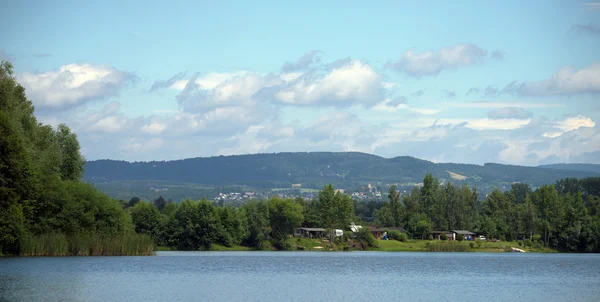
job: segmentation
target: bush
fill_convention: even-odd
[[[534,235],[533,236],[533,242],[539,242],[541,239],[541,235],[536,235],[538,234]]]
[[[362,249],[365,249],[369,247],[378,247],[376,239],[368,229],[369,228],[362,228],[357,232],[355,233],[356,239],[360,245]]]
[[[405,233],[394,230],[392,230],[388,232],[388,237],[391,239],[403,242],[407,242],[408,240],[408,235]]]
[[[460,242],[462,242],[464,240],[464,236],[461,234],[457,234],[456,239],[457,240]]]
[[[518,245],[521,246],[522,246],[522,242],[520,241],[518,241]]]
[[[480,239],[476,239],[475,242],[478,248],[480,248],[482,244],[482,240]]]
[[[528,240],[524,241],[525,248],[526,247],[530,247],[534,244],[531,242],[533,241]]]
[[[428,239],[429,240],[433,240],[433,235],[429,234]]]
[[[442,233],[440,236],[440,240],[446,241],[447,239],[448,241],[448,237],[446,233]]]
[[[469,245],[472,250],[475,246],[475,243],[473,242],[469,242]]]

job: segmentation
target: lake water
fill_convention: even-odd
[[[156,256],[142,257],[52,257],[0,258],[0,301],[377,301],[600,301],[600,255],[577,254],[483,253],[396,253],[374,252],[158,252]]]

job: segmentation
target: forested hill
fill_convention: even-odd
[[[288,187],[292,184],[299,184],[308,188],[319,188],[326,184],[332,184],[337,187],[348,188],[363,186],[367,183],[380,182],[386,184],[393,183],[408,184],[421,182],[425,173],[431,173],[439,179],[459,183],[465,182],[469,184],[485,187],[518,182],[524,182],[534,186],[554,183],[561,178],[574,177],[600,176],[597,172],[494,164],[476,165],[466,164],[436,163],[411,157],[385,158],[369,154],[353,152],[299,152],[295,153],[260,154],[195,158],[171,161],[131,162],[109,160],[99,160],[87,162],[83,179],[93,182],[101,182],[125,180],[149,180],[194,183],[219,186],[230,185],[245,185],[264,188],[281,187]]]
[[[576,171],[591,172],[600,174],[600,164],[588,164],[579,163],[575,164],[556,164],[542,165],[538,167],[552,169],[567,170]]]

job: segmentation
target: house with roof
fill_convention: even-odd
[[[471,241],[475,240],[475,238],[476,234],[472,232],[464,230],[454,230],[450,231],[453,233],[453,240],[456,239],[459,234],[463,236],[464,238],[464,240]]]
[[[441,231],[437,230],[435,231],[431,231],[430,233],[435,240],[441,240],[441,235],[445,233],[448,239],[449,240],[454,240],[453,233],[449,231]]]

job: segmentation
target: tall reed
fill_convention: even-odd
[[[154,242],[150,236],[138,234],[119,234],[115,235],[109,234],[87,233],[81,233],[70,236],[58,233],[49,233],[36,236],[31,234],[23,234],[20,239],[19,244],[19,255],[24,256],[106,256],[129,255],[152,255],[154,250]]]
[[[427,247],[428,251],[433,252],[465,252],[469,250],[467,244],[462,243],[457,241],[451,241],[447,242],[427,242]]]

